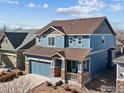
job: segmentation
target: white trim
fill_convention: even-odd
[[[47,40],[47,46],[50,47],[55,47],[56,45],[56,36],[50,35],[48,35]],[[55,46],[49,45],[49,38],[52,37],[50,38],[54,37],[55,39],[55,45],[53,45]]]
[[[115,79],[118,81],[124,81],[124,79]]]
[[[117,70],[116,75],[117,73],[116,78],[119,79],[118,74],[118,67],[119,67],[117,63]]]
[[[107,49],[103,49],[101,50],[95,51],[88,54],[90,55],[102,52],[109,50]]]
[[[16,54],[8,53],[2,53],[3,55],[12,56],[16,57]]]
[[[54,29],[63,35],[65,35],[65,33],[63,33],[54,27],[52,26],[50,27]]]
[[[41,33],[37,34],[34,35],[41,35],[47,31],[48,31],[48,29],[52,28],[63,35],[64,35],[66,34],[62,32],[55,28],[56,27],[51,26],[49,27],[45,30],[44,30],[42,34]]]
[[[36,59],[32,58],[28,58],[28,60],[32,60],[37,61],[46,62],[51,63],[52,61],[53,60],[48,60],[42,59],[38,59],[34,58]]]
[[[60,56],[62,58],[60,59],[65,59],[62,55],[57,52],[54,54],[50,56],[52,56],[56,55],[56,54]]]

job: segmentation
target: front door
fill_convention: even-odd
[[[60,59],[55,59],[55,69],[54,76],[57,77],[61,77],[61,70],[62,60]]]

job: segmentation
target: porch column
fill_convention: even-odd
[[[61,72],[61,77],[64,81],[66,76],[65,67],[66,66],[65,63],[66,65],[65,59],[62,59],[62,63]]]
[[[55,77],[55,73],[54,75],[55,71],[55,59],[52,59],[51,69],[52,75],[52,77]]]
[[[79,61],[78,64],[78,82],[81,83],[82,83],[82,61]]]

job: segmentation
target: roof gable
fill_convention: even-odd
[[[5,34],[8,39],[15,49],[20,46],[26,37],[28,33],[23,33],[9,32],[5,32]]]
[[[61,34],[64,35],[65,35],[64,30],[63,31],[62,27],[58,26],[51,26],[41,32],[40,35],[41,35],[48,32],[48,31],[52,31],[52,30],[56,31]]]
[[[112,28],[110,24],[107,20],[106,17],[104,20],[96,30],[93,34],[111,34],[115,35],[115,33]]]

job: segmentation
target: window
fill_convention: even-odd
[[[77,43],[78,45],[82,45],[82,37],[78,37],[77,39]]]
[[[72,45],[73,43],[73,38],[71,37],[69,37],[69,45]]]
[[[102,41],[101,39],[102,44],[105,44],[105,36],[102,36]]]
[[[79,62],[75,61],[68,60],[67,65],[67,72],[76,73],[77,73],[78,69],[78,63]]]
[[[89,70],[89,59],[88,59],[84,61],[83,62],[83,70],[84,72],[88,72]]]
[[[49,37],[48,40],[48,45],[51,46],[55,46],[55,37]]]
[[[41,37],[38,37],[39,43],[41,41],[40,38]]]

